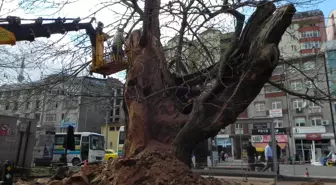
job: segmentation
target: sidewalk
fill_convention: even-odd
[[[209,176],[219,177],[224,176],[230,177],[251,178],[265,178],[273,179],[275,178],[275,174],[271,172],[261,172],[263,173],[250,171],[234,170],[227,170],[211,168],[210,170],[198,169],[193,169],[192,171],[200,175]],[[316,176],[305,177],[304,175],[293,176],[289,175],[282,175],[282,178],[278,178],[280,182],[281,181],[306,181],[304,182],[317,180],[325,182],[331,182],[336,183],[336,177]]]

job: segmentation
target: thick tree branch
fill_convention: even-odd
[[[323,97],[311,96],[307,94],[300,93],[292,91],[270,80],[267,81],[269,82],[266,82],[273,86],[279,89],[280,90],[285,92],[289,94],[290,95],[294,96],[311,101],[315,103],[317,103],[317,101],[335,101],[336,99],[333,98],[328,96]]]
[[[191,0],[188,5],[187,7],[181,6],[182,10],[182,19],[181,26],[179,32],[179,38],[178,43],[177,50],[175,58],[176,66],[176,70],[177,74],[181,74],[182,65],[182,50],[184,43],[184,36],[185,30],[188,24],[187,23],[188,15],[188,11],[194,2],[196,0]]]
[[[125,5],[134,9],[134,11],[135,11],[139,14],[141,19],[143,19],[144,13],[140,7],[138,6],[137,1],[138,0],[131,0],[131,3],[128,2],[128,0],[121,0],[121,2],[125,4]]]
[[[291,23],[292,17],[296,10],[293,5],[284,6],[274,13],[275,7],[273,3],[264,3],[257,7],[256,11],[250,18],[240,37],[238,31],[235,31],[239,38],[237,45],[230,50],[222,60],[221,67],[217,75],[216,85],[211,90],[211,94],[206,94],[193,101],[194,105],[188,121],[178,134],[174,142],[177,151],[176,155],[180,160],[185,161],[188,154],[178,153],[181,148],[191,147],[206,138],[216,135],[220,129],[235,122],[240,113],[244,111],[249,104],[253,101],[269,78],[278,63],[280,53],[278,47],[281,38],[287,28]],[[198,136],[202,134],[204,138]]]

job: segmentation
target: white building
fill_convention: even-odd
[[[67,126],[71,125],[75,127],[75,131],[80,132],[84,131],[101,133],[100,126],[106,122],[107,110],[111,109],[110,122],[122,122],[124,119],[122,108],[122,102],[123,84],[118,80],[112,78],[106,79],[99,79],[88,77],[72,77],[64,75],[52,75],[42,80],[27,84],[14,84],[4,85],[0,87],[0,114],[39,119],[38,126],[44,126],[55,127],[57,132],[64,132]]]

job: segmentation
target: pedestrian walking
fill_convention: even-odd
[[[220,159],[221,157],[222,162],[226,162],[225,161],[224,151],[222,150],[220,154]]]
[[[257,157],[257,153],[256,149],[252,144],[251,142],[248,142],[246,149],[247,153],[248,161],[249,168],[251,171],[255,171],[255,161]]]
[[[270,167],[272,172],[274,171],[273,164],[273,157],[272,146],[271,148],[272,143],[270,140],[268,144],[265,148],[264,154],[265,156],[266,161],[266,165],[264,169],[261,171],[267,171]]]

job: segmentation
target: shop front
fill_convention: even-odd
[[[269,144],[267,143],[272,140],[271,136],[271,132],[270,129],[266,128],[267,129],[252,129],[252,134],[251,141],[256,148],[257,151],[259,156],[262,158],[264,158],[264,151],[265,147]],[[287,145],[288,147],[288,140],[287,129],[285,128],[276,128],[275,131],[275,138],[282,150],[282,154],[284,158],[285,157],[288,155]]]
[[[219,154],[222,150],[223,151],[225,155],[226,152],[231,158],[232,154],[232,144],[231,139],[228,134],[220,134],[216,136],[216,141],[218,149]]]
[[[333,147],[332,140],[334,137],[332,133],[326,133],[326,128],[323,126],[316,126],[314,127],[297,127],[293,128],[293,132],[295,141],[296,159],[298,161],[300,161],[308,163],[320,162],[322,158],[323,158],[328,155],[332,148]]]

